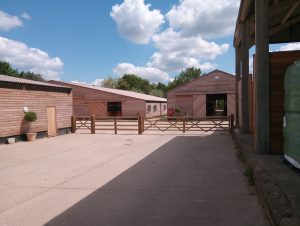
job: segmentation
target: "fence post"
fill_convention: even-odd
[[[186,125],[186,116],[184,116],[183,119],[183,133],[185,133],[186,127],[185,129]]]
[[[115,117],[114,119],[114,131],[116,135],[117,133],[117,122]]]
[[[71,132],[74,133],[76,132],[76,118],[73,114],[71,117]]]
[[[144,124],[145,120],[144,122],[145,119],[143,114],[142,116],[142,132],[144,132]]]
[[[142,116],[138,114],[138,134],[141,135],[143,131],[142,126]]]
[[[90,115],[91,125],[91,134],[95,134],[95,117],[93,114],[91,117]]]

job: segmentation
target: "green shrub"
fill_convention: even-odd
[[[181,112],[180,109],[176,108],[175,109],[175,113],[180,113]]]
[[[37,120],[37,116],[36,112],[27,112],[24,116],[24,120],[28,122],[33,122]]]

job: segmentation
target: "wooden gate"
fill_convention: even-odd
[[[76,130],[81,129],[85,129],[89,131],[93,134],[97,131],[113,131],[116,135],[120,131],[137,131],[138,134],[141,134],[146,131],[158,131],[162,132],[173,131],[178,131],[183,133],[197,131],[201,132],[218,131],[224,131],[232,133],[233,129],[233,125],[234,119],[232,115],[228,117],[175,117],[157,118],[159,117],[151,118],[143,118],[142,116],[134,117],[97,117],[93,116],[87,117],[78,117],[72,116],[72,132],[76,132]]]
[[[179,117],[157,118],[144,118],[143,131],[159,131],[163,132],[170,131],[178,131],[183,133],[195,131],[209,132],[210,131],[226,131],[230,133],[232,132],[233,124],[233,116],[225,117]]]

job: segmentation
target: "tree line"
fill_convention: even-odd
[[[14,77],[26,79],[38,81],[44,82],[47,80],[44,80],[40,74],[38,74],[28,71],[19,71],[18,69],[14,69],[8,62],[0,60],[0,74],[1,74]]]
[[[125,90],[137,92],[146,94],[161,97],[166,97],[167,91],[189,82],[194,79],[200,77],[202,74],[201,69],[192,67],[184,70],[179,73],[173,80],[166,84],[161,82],[155,83],[151,83],[146,79],[142,78],[137,75],[133,74],[125,74],[119,78],[115,78],[109,77],[104,80],[102,84],[103,87],[120,89]],[[19,71],[18,69],[14,69],[8,62],[0,60],[0,74],[21,78],[32,80],[45,82],[41,75],[28,71]]]
[[[201,69],[192,67],[180,72],[178,76],[175,76],[174,80],[173,80],[166,84],[160,82],[156,83],[151,83],[146,79],[140,77],[134,74],[126,74],[119,78],[115,78],[109,77],[105,79],[102,83],[103,87],[120,89],[132,91],[152,95],[162,97],[166,97],[167,91],[189,82],[194,79],[200,77],[202,74]]]

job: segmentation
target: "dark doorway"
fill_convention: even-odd
[[[209,116],[227,116],[227,94],[207,94],[206,97],[206,115]]]
[[[122,116],[122,103],[120,102],[108,102],[107,105],[107,115],[110,116]]]

